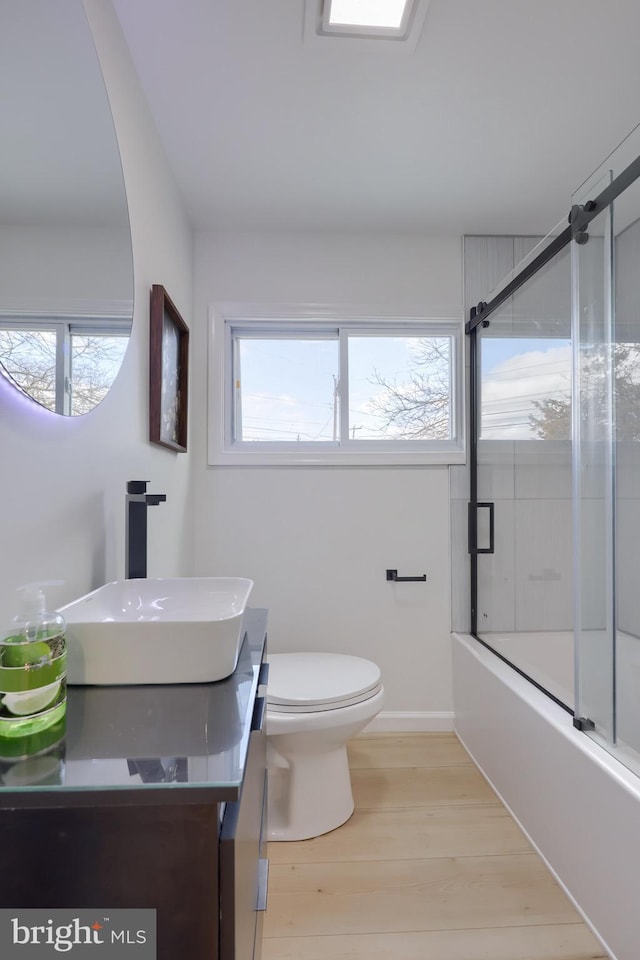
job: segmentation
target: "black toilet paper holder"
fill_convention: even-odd
[[[394,582],[425,582],[427,578],[425,574],[418,576],[398,576],[398,572],[397,569],[386,569],[386,580]]]

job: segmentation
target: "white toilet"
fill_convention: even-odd
[[[270,655],[266,722],[269,799],[268,806],[268,831],[270,840],[303,840],[325,833],[341,825],[351,816],[354,806],[346,748],[347,741],[361,731],[382,709],[384,696],[380,670],[376,664],[360,657],[327,653],[287,653]]]

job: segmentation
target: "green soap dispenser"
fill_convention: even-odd
[[[66,657],[65,620],[59,613],[47,611],[43,587],[54,581],[29,584],[19,588],[21,595],[20,610],[0,643],[0,757],[27,756],[48,748],[64,736],[66,705]]]

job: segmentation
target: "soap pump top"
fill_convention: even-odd
[[[64,636],[66,623],[63,616],[56,611],[47,611],[45,595],[42,587],[53,585],[59,585],[62,581],[44,581],[25,584],[17,588],[20,595],[19,612],[13,619],[5,638],[17,642],[33,642],[45,639],[53,639]]]

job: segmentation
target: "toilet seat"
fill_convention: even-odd
[[[360,703],[373,697],[382,688],[381,673],[377,664],[363,658],[343,654],[321,653],[287,653],[269,655],[270,668],[267,695],[268,711],[272,713],[303,713],[328,711]]]

